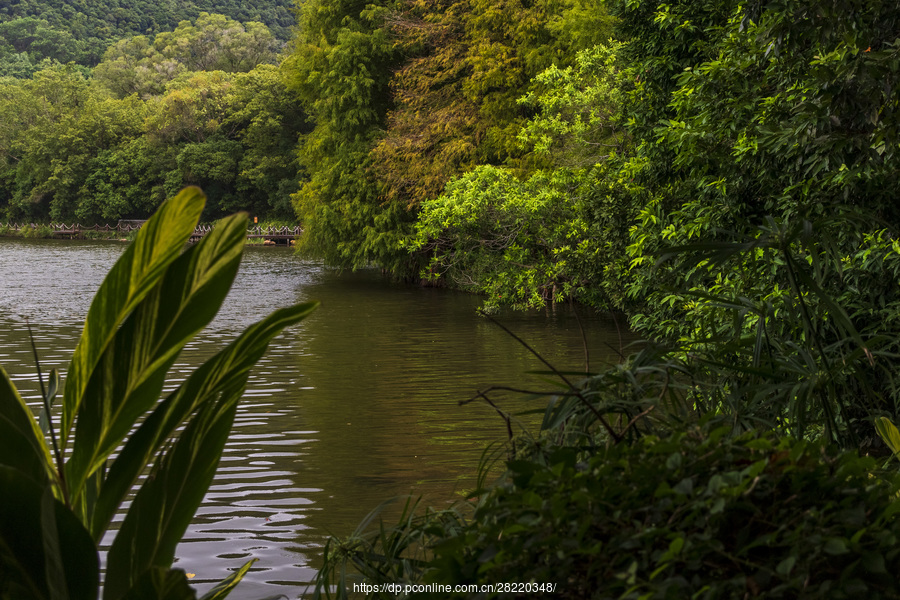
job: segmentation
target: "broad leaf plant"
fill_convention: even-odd
[[[50,411],[59,386],[59,376],[51,371],[47,387],[41,384],[45,410],[38,421],[3,368],[0,372],[0,598],[32,598],[52,600],[96,600],[101,594],[98,546],[127,498],[131,501],[107,553],[102,600],[166,598],[173,600],[197,598],[183,570],[171,568],[176,548],[213,479],[251,368],[277,334],[312,313],[315,302],[283,308],[247,328],[240,336],[197,369],[171,393],[162,393],[167,373],[187,342],[214,318],[238,272],[248,219],[244,213],[224,219],[197,244],[186,245],[204,209],[205,197],[198,188],[187,188],[159,208],[108,274],[92,302],[66,376],[59,410]],[[223,599],[250,568],[252,560],[205,595],[203,600]],[[149,475],[134,489],[143,473]]]

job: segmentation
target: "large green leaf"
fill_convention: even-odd
[[[165,453],[141,487],[132,503],[109,551],[104,599],[122,598],[151,568],[171,565],[175,550],[211,482],[223,448],[230,432],[238,402],[243,392],[250,368],[261,356],[271,338],[285,327],[302,319],[315,308],[314,302],[280,310],[250,328],[232,344],[204,365],[154,412],[129,441],[110,471],[108,481],[112,486],[108,496],[102,491],[97,507],[97,517],[108,514],[130,481],[130,477],[153,447],[164,441],[185,416],[193,411],[193,416],[177,440]]]
[[[224,390],[244,384],[251,368],[264,353],[269,342],[285,328],[298,322],[310,314],[319,305],[316,301],[278,310],[265,319],[249,327],[235,340],[196,370],[152,412],[128,440],[117,457],[112,462],[93,511],[90,529],[96,540],[101,538],[118,508],[145,467],[188,416],[208,402],[215,402]]]
[[[0,503],[0,573],[5,589],[5,597],[56,600],[96,600],[99,589],[99,560],[97,551],[90,536],[83,526],[65,506],[54,498],[50,486],[40,486],[17,470],[0,465],[0,490],[4,499]]]
[[[5,370],[0,367],[0,465],[11,467],[38,484],[44,483],[48,478],[53,479],[53,460],[42,433],[31,411],[19,394]]]
[[[72,456],[66,467],[67,481],[74,508],[89,522],[90,518],[84,486],[92,474],[102,467],[134,425],[159,399],[167,371],[187,341],[212,320],[227,294],[239,266],[246,228],[246,216],[240,215],[224,220],[198,244],[192,247],[171,264],[157,284],[135,309],[115,335],[92,373],[78,415]]]
[[[195,414],[178,439],[169,449],[148,476],[135,497],[109,551],[104,594],[104,600],[113,600],[124,597],[147,571],[155,567],[166,567],[172,563],[175,550],[212,480],[223,448],[230,432],[239,399],[243,391],[242,386],[226,391],[219,402],[206,404]]]
[[[67,446],[73,424],[85,395],[90,378],[110,344],[121,323],[153,288],[164,274],[167,266],[177,259],[199,220],[206,200],[199,188],[187,188],[173,198],[165,202],[141,229],[136,239],[126,250],[102,283],[88,311],[82,335],[69,365],[64,393],[60,437],[62,448]]]

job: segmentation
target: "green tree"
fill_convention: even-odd
[[[527,150],[516,138],[530,111],[517,101],[524,93],[537,90],[543,85],[534,77],[553,64],[568,65],[586,37],[577,34],[585,26],[571,16],[582,3],[528,3],[512,0],[504,3],[482,2],[404,3],[387,19],[392,32],[410,57],[390,82],[395,105],[389,116],[387,133],[373,151],[375,173],[382,185],[382,195],[414,206],[438,195],[449,180],[481,164],[528,167]],[[599,3],[595,5],[598,17],[592,22],[611,32],[609,19]]]
[[[242,24],[223,15],[202,13],[195,21],[182,21],[174,31],[159,33],[155,37],[137,36],[119,40],[110,46],[93,72],[95,78],[120,97],[135,93],[145,96],[162,94],[167,83],[190,72],[201,71],[246,72],[261,64],[272,64],[281,45],[264,24],[252,22]]]
[[[175,58],[168,58],[159,51],[147,36],[136,36],[124,39],[111,44],[104,54],[103,59],[93,70],[93,78],[119,97],[124,97],[134,93],[142,97],[160,94],[164,91],[164,85],[186,70],[185,66]]]
[[[448,184],[443,195],[423,202],[414,247],[432,257],[425,278],[486,294],[488,307],[507,303],[523,309],[572,298],[605,309],[621,302],[611,282],[627,245],[626,231],[634,212],[621,193],[601,202],[596,199],[601,190],[609,193],[609,179],[615,176],[619,154],[629,148],[620,120],[622,74],[616,63],[617,44],[580,52],[575,66],[562,69],[553,66],[535,78],[543,92],[526,95],[520,102],[539,112],[524,125],[518,139],[535,148],[535,153],[547,167],[519,180],[512,170],[481,166]]]
[[[834,8],[812,0],[781,6],[762,4],[757,9],[721,3],[689,22],[682,11],[700,11],[700,4],[668,5],[654,15],[647,14],[643,31],[633,28],[636,39],[633,51],[647,51],[635,69],[660,75],[646,77],[635,92],[648,100],[630,112],[641,140],[636,178],[645,191],[641,220],[632,237],[631,258],[649,268],[654,250],[699,240],[722,239],[717,230],[749,235],[767,214],[778,219],[815,221],[850,208],[867,216],[877,229],[898,226],[896,207],[887,191],[896,171],[894,145],[897,141],[896,101],[882,86],[898,76],[893,60],[898,51],[889,31],[900,15],[892,3],[844,3]],[[634,272],[633,296],[647,297],[650,289],[685,275],[683,270],[649,272],[643,269]],[[675,313],[657,312],[640,321],[658,335],[678,336],[691,327]],[[697,54],[676,63],[665,50],[651,50],[674,27],[687,39],[671,46],[705,48],[706,55]],[[845,226],[837,228],[835,241],[847,236],[845,251],[851,251],[858,241]],[[774,282],[737,277],[758,288],[771,290]],[[696,24],[719,23],[691,36]],[[707,44],[711,28],[718,32],[715,44]],[[694,270],[699,281],[717,276]],[[624,14],[631,15],[639,3],[630,3]]]
[[[234,128],[243,148],[238,168],[237,191],[242,200],[241,210],[251,210],[256,214],[287,220],[295,218],[290,196],[299,188],[300,170],[296,149],[299,137],[310,130],[304,114],[299,109],[299,99],[285,85],[278,67],[271,65],[261,65],[246,74],[237,74],[234,78],[235,109],[226,120],[225,126]]]
[[[629,45],[635,83],[625,105],[637,150],[621,171],[630,184],[639,218],[630,233],[628,291],[633,301],[632,324],[654,339],[666,341],[711,366],[704,373],[723,390],[743,388],[738,382],[757,381],[754,389],[719,408],[734,415],[738,428],[752,427],[755,418],[805,432],[814,422],[826,436],[847,445],[863,444],[874,435],[869,420],[879,414],[896,415],[896,369],[889,357],[896,349],[900,300],[893,282],[898,216],[890,194],[897,174],[897,100],[888,89],[897,78],[900,52],[892,32],[900,17],[896,3],[795,1],[784,4],[739,5],[726,2],[658,5],[640,2],[619,4],[621,19],[635,39]]]
[[[279,45],[265,25],[253,22],[242,24],[223,15],[201,12],[194,22],[183,21],[171,32],[159,33],[154,40],[154,46],[164,57],[176,60],[190,71],[209,71],[220,70],[228,72],[248,71],[260,64],[274,61]]]
[[[73,66],[48,68],[36,73],[33,79],[7,85],[7,101],[1,104],[10,126],[4,142],[9,145],[6,150],[6,168],[14,172],[14,184],[9,193],[8,213],[14,217],[70,219],[75,215],[80,189],[89,172],[89,164],[99,150],[110,148],[140,133],[143,123],[142,107],[136,99],[116,100],[101,89],[91,85]],[[18,106],[12,103],[13,98],[24,103]]]
[[[175,149],[152,143],[147,135],[143,135],[124,142],[114,147],[100,151],[91,161],[88,168],[89,172],[79,192],[79,200],[75,215],[81,223],[112,223],[120,219],[142,219],[153,213],[167,196],[165,183],[167,174],[176,164]]]
[[[570,197],[572,181],[563,173],[539,173],[524,181],[519,181],[509,170],[483,165],[448,184],[443,195],[424,203],[417,226],[416,249],[425,251],[433,258],[423,275],[428,280],[445,282],[455,287],[486,295],[486,307],[490,309],[506,304],[519,308],[534,308],[586,293],[587,284],[578,268],[597,261],[596,248],[592,246],[588,224],[579,215],[579,207]]]
[[[37,63],[46,58],[63,63],[83,60],[82,46],[69,32],[64,29],[51,26],[46,20],[28,17],[0,22],[0,42],[5,42],[12,50],[11,54],[21,56],[27,56],[31,63]],[[13,61],[18,59],[10,57]]]
[[[297,92],[315,127],[303,140],[298,153],[301,165],[310,176],[294,197],[295,210],[305,230],[299,249],[324,257],[329,263],[357,267],[374,261],[398,273],[409,272],[405,255],[399,248],[400,240],[410,233],[414,216],[399,202],[382,203],[376,179],[369,173],[371,147],[383,129],[390,104],[389,85],[391,75],[401,58],[383,21],[388,13],[386,3],[370,5],[353,0],[337,2],[311,0],[301,5],[299,31],[292,54],[283,64],[287,84]]]
[[[528,3],[448,2],[435,3],[397,1],[362,10],[358,2],[325,6],[313,1],[301,7],[301,30],[292,55],[285,63],[286,73],[309,109],[315,128],[306,138],[299,156],[310,178],[295,198],[295,206],[305,226],[304,249],[337,264],[356,267],[374,261],[399,276],[413,276],[422,257],[406,254],[403,246],[422,201],[438,196],[449,180],[480,164],[516,164],[527,154],[516,137],[529,110],[516,101],[535,75],[555,62],[570,61],[575,49],[564,45],[591,39],[571,16],[584,13],[586,2]]]

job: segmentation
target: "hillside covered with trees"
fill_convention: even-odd
[[[287,41],[296,22],[292,2],[285,0],[252,0],[241,2],[230,2],[226,0],[168,1],[135,0],[127,2],[106,1],[14,0],[0,5],[0,75],[27,77],[37,70],[45,59],[66,63],[71,61],[84,66],[94,66],[101,60],[105,50],[110,43],[136,35],[152,35],[173,30],[183,21],[193,21],[203,12],[221,14],[242,23],[257,22],[264,23],[278,40]]]
[[[225,16],[202,13],[197,19],[155,36],[134,36],[115,42],[105,52],[102,61],[87,74],[76,65],[51,64],[28,78],[0,78],[0,204],[10,220],[78,220],[83,223],[110,222],[122,218],[147,218],[164,199],[189,184],[202,185],[211,199],[206,218],[210,219],[242,209],[273,218],[292,219],[290,196],[299,184],[295,147],[306,122],[293,94],[284,87],[277,63],[281,44],[262,23],[241,24]]]

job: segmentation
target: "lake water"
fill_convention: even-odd
[[[412,494],[440,506],[460,498],[470,486],[483,448],[505,438],[505,423],[484,403],[458,404],[490,385],[548,387],[528,371],[545,369],[537,359],[494,324],[475,313],[481,299],[466,294],[391,283],[374,271],[341,272],[299,259],[287,248],[248,247],[236,282],[218,318],[185,349],[171,375],[177,381],[251,323],[279,307],[314,299],[323,303],[313,316],[276,339],[254,370],[214,482],[177,552],[177,566],[196,575],[192,582],[202,592],[253,557],[259,561],[229,598],[246,600],[281,594],[293,599],[303,594],[314,578],[324,540],[330,534],[347,535],[366,514],[387,498]],[[66,368],[94,292],[125,246],[118,243],[0,238],[0,361],[31,405],[41,401],[25,321],[31,324],[44,370]],[[527,314],[502,313],[497,317],[561,370],[584,370],[585,354],[581,330],[569,306]],[[581,314],[592,368],[613,360],[621,339],[611,317]],[[513,412],[540,407],[513,396],[497,398],[502,407]]]

